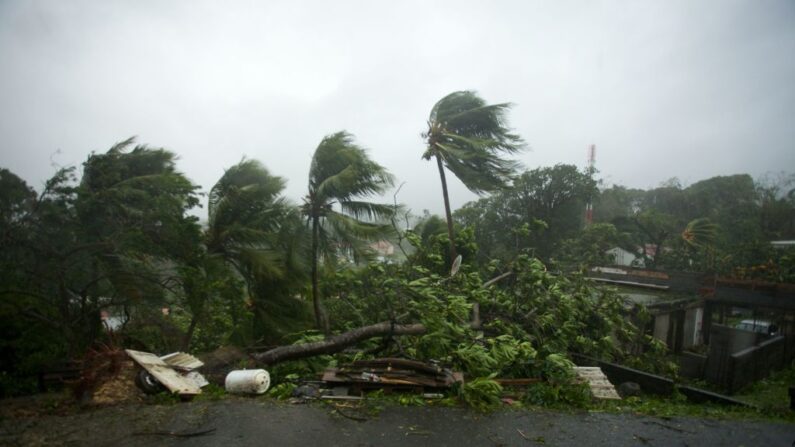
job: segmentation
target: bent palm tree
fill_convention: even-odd
[[[356,259],[369,255],[367,242],[376,240],[389,231],[389,226],[375,222],[389,216],[393,210],[392,205],[372,203],[360,200],[373,194],[380,194],[393,183],[393,178],[385,168],[370,159],[365,150],[354,143],[352,134],[342,131],[325,137],[315,151],[310,169],[308,194],[304,199],[302,210],[312,233],[312,270],[311,274],[313,303],[317,327],[328,331],[328,326],[323,316],[319,290],[318,267],[321,256],[326,263],[333,264],[339,252],[346,252]]]
[[[205,234],[205,244],[210,255],[222,259],[232,265],[247,280],[260,276],[277,276],[281,274],[278,257],[273,248],[275,234],[285,217],[289,212],[289,207],[280,195],[285,185],[285,180],[280,177],[271,175],[265,167],[255,160],[244,160],[227,170],[210,191],[208,202],[208,227]]]
[[[505,114],[511,105],[507,103],[489,105],[473,91],[457,91],[446,96],[437,102],[432,109],[428,122],[428,131],[422,134],[428,146],[423,156],[425,160],[436,159],[442,186],[450,245],[451,261],[456,255],[452,217],[444,168],[448,169],[460,179],[466,187],[477,194],[493,191],[504,186],[518,167],[517,162],[501,158],[503,154],[518,153],[524,146],[522,139],[507,128]]]
[[[210,191],[208,203],[208,224],[204,234],[204,245],[206,252],[192,259],[190,264],[181,270],[185,273],[182,281],[187,303],[193,315],[184,344],[186,349],[197,322],[205,316],[208,298],[227,294],[226,299],[243,296],[258,310],[266,308],[271,309],[292,300],[291,293],[282,293],[304,278],[301,266],[297,266],[295,253],[301,250],[295,247],[292,231],[300,221],[296,211],[281,195],[286,180],[272,174],[256,160],[244,160],[226,170]],[[257,312],[257,317],[264,320],[263,312]],[[278,330],[278,323],[267,329]]]

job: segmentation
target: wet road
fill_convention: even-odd
[[[600,446],[791,446],[795,440],[795,425],[782,423],[678,418],[668,419],[621,414],[589,413],[562,413],[547,411],[503,411],[488,415],[481,415],[459,408],[411,407],[389,406],[377,412],[362,413],[352,409],[343,410],[348,416],[367,420],[359,421],[338,415],[329,405],[291,405],[255,399],[225,399],[220,401],[170,405],[128,405],[79,412],[71,415],[0,420],[0,444],[6,445],[191,446],[481,446],[546,446],[569,445]],[[176,437],[162,432],[185,434],[211,430],[210,433],[193,437]]]

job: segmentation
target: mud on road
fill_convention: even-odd
[[[486,415],[459,408],[414,407],[388,406],[375,412],[342,415],[327,405],[290,405],[269,400],[233,398],[216,401],[206,401],[168,405],[130,404],[68,412],[62,415],[5,414],[0,422],[0,445],[43,446],[57,445],[80,446],[219,446],[399,446],[550,446],[563,445],[614,446],[791,446],[795,440],[795,424],[766,422],[677,418],[668,419],[622,414],[590,413],[563,413],[548,411],[508,410]]]

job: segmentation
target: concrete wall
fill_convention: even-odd
[[[681,376],[695,379],[702,379],[704,376],[704,368],[706,364],[707,357],[706,356],[684,351],[681,354],[679,358],[679,364],[680,368],[679,373]]]
[[[668,313],[664,314],[659,314],[654,317],[654,326],[653,337],[665,343],[667,340],[668,333],[670,321],[670,317]]]
[[[748,384],[766,377],[772,372],[785,366],[795,357],[795,341],[790,337],[777,336],[771,339],[764,335],[720,325],[711,325],[709,353],[704,366],[704,378],[710,382],[723,387],[727,393],[732,394]]]

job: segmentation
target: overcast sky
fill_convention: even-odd
[[[449,91],[475,89],[489,102],[514,102],[509,121],[531,148],[519,157],[528,169],[565,162],[584,167],[588,144],[597,145],[597,167],[606,182],[646,188],[676,176],[686,184],[717,175],[795,171],[795,1],[541,1],[316,1],[0,1],[0,166],[9,168],[38,189],[56,166],[80,165],[91,151],[105,151],[116,142],[137,134],[139,142],[165,147],[179,154],[179,168],[207,191],[229,166],[246,157],[261,160],[271,172],[289,179],[286,194],[297,202],[305,192],[309,162],[322,136],[345,128],[405,185],[397,198],[415,211],[443,212],[437,167],[420,159],[424,149],[420,135],[432,105]],[[454,179],[450,195],[455,208],[476,197]]]

